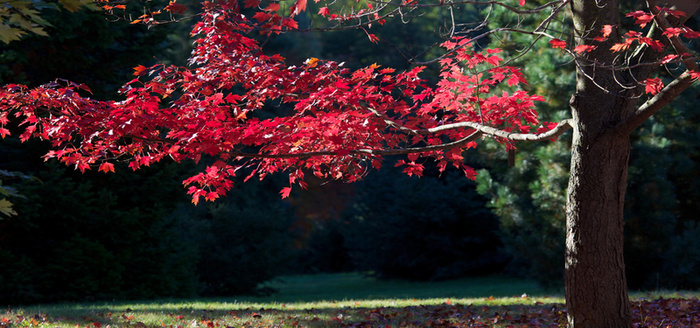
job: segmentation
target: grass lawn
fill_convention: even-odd
[[[291,327],[561,327],[565,321],[564,301],[561,291],[544,290],[531,281],[501,277],[471,278],[439,282],[380,281],[360,274],[324,274],[316,275],[282,277],[265,285],[279,291],[269,297],[250,297],[186,300],[163,300],[143,302],[102,302],[79,304],[40,305],[5,309],[0,312],[0,328],[31,327],[94,328],[116,328],[120,327],[149,328],[161,327],[170,328]],[[635,315],[641,327],[658,327],[663,320],[672,327],[700,327],[700,292],[666,292],[662,293],[634,293],[635,303]],[[672,313],[675,321],[668,321]]]

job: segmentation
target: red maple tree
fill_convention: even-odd
[[[183,181],[194,201],[215,200],[233,188],[233,177],[246,172],[245,180],[280,172],[289,175],[289,185],[280,192],[286,198],[295,184],[305,188],[304,175],[310,173],[322,178],[354,181],[363,177],[369,169],[380,169],[384,155],[407,154],[406,159],[398,162],[407,174],[421,176],[423,168],[418,157],[432,157],[442,171],[449,165],[459,168],[471,179],[476,173],[463,164],[463,150],[476,146],[481,138],[493,138],[512,148],[515,141],[551,140],[572,128],[573,134],[571,178],[568,193],[566,274],[568,315],[570,327],[631,327],[631,317],[622,256],[622,214],[631,131],[683,91],[698,77],[697,58],[683,43],[683,38],[697,38],[700,34],[682,25],[687,14],[649,2],[647,10],[628,13],[641,28],[651,23],[651,30],[621,32],[617,1],[557,0],[531,8],[495,1],[462,1],[475,5],[498,6],[522,15],[546,11],[551,13],[533,30],[502,29],[550,39],[549,44],[570,54],[577,66],[577,90],[571,99],[572,118],[556,123],[539,122],[535,104],[544,98],[524,92],[519,86],[527,82],[518,68],[506,65],[498,49],[474,50],[474,40],[501,31],[494,29],[472,39],[455,37],[441,44],[445,53],[440,59],[440,81],[432,86],[420,77],[422,66],[400,72],[376,64],[352,71],[335,62],[311,57],[301,66],[288,66],[280,55],[264,53],[250,33],[274,34],[299,28],[294,18],[306,10],[306,0],[298,0],[283,14],[277,2],[220,0],[203,2],[200,18],[191,31],[196,43],[187,66],[160,65],[134,67],[135,79],[122,86],[123,100],[99,101],[88,98],[89,87],[67,81],[59,81],[34,88],[9,84],[0,91],[0,135],[7,136],[10,119],[20,121],[22,141],[34,137],[49,140],[53,149],[44,157],[55,158],[82,171],[92,168],[107,172],[114,171],[113,161],[127,160],[134,170],[169,157],[174,161],[214,159],[204,171]],[[368,1],[367,8],[349,13],[333,12],[325,5],[317,14],[337,24],[364,29],[371,42],[379,39],[368,31],[371,24],[380,24],[401,9],[456,4],[443,1],[432,4],[409,0],[401,2]],[[549,35],[547,25],[570,7],[573,21],[573,43]],[[652,74],[663,64],[682,63],[687,70],[665,85]],[[277,117],[261,119],[255,113],[272,105],[285,108]],[[173,1],[162,10],[173,15],[185,14],[187,8]],[[134,22],[157,25],[156,12],[143,15]],[[654,96],[638,107],[638,99],[646,92]],[[105,4],[109,12],[124,8]],[[242,14],[253,9],[254,15]]]

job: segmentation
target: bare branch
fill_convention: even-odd
[[[506,27],[492,29],[478,35],[470,38],[470,41],[474,42],[500,32],[509,32],[525,34],[536,36],[535,40],[530,43],[526,49],[521,51],[519,55],[506,61],[499,66],[504,66],[518,59],[528,53],[533,47],[535,43],[539,41],[543,37],[547,37],[551,39],[555,39],[555,37],[546,33],[550,23],[561,11],[569,2],[571,0],[561,0],[551,2],[538,8],[542,9],[553,6],[551,14],[546,18],[533,30],[524,30],[516,28]],[[411,62],[412,64],[419,65],[425,65],[437,62],[451,54],[467,44],[461,47],[457,47],[434,59],[422,62]],[[478,26],[480,27],[485,26],[486,21],[484,21]]]
[[[572,120],[568,119],[562,121],[553,129],[544,133],[538,134],[530,134],[514,133],[498,129],[475,122],[463,122],[444,125],[433,128],[416,131],[421,134],[430,133],[434,133],[451,129],[470,128],[477,130],[466,137],[452,142],[436,145],[395,149],[358,149],[349,151],[347,155],[381,156],[398,155],[416,153],[423,153],[458,148],[463,146],[470,142],[475,141],[483,135],[488,135],[503,138],[512,141],[541,141],[550,140],[559,137],[565,132],[572,128]],[[280,159],[291,158],[306,158],[322,156],[344,156],[335,151],[313,151],[309,152],[274,154],[257,153],[239,152],[230,152],[229,154],[236,157],[249,158],[276,158]]]
[[[622,133],[629,133],[644,122],[646,120],[676,98],[681,93],[691,85],[695,81],[690,75],[686,73],[665,86],[660,92],[640,106],[632,115],[632,116],[622,122],[618,127]]]
[[[535,8],[525,10],[508,5],[501,1],[484,1],[472,0],[454,1],[449,3],[445,3],[441,1],[431,4],[423,4],[407,3],[395,4],[388,1],[374,0],[370,0],[370,2],[386,5],[409,8],[419,8],[440,7],[464,4],[483,5],[495,5],[503,7],[517,14],[531,14],[539,12],[547,8],[556,6],[558,4],[566,0],[559,0],[551,1]]]
[[[436,127],[417,131],[420,133],[432,133],[461,128],[471,128],[490,136],[499,137],[512,141],[539,141],[550,140],[558,137],[568,130],[572,128],[572,119],[567,119],[558,123],[556,127],[544,133],[538,134],[531,134],[515,133],[502,130],[475,122],[461,122],[443,125]]]
[[[569,119],[561,121],[554,129],[541,134],[530,134],[514,133],[502,130],[477,122],[461,122],[446,124],[431,128],[417,130],[402,126],[385,115],[371,108],[366,108],[372,113],[383,120],[389,126],[401,131],[414,135],[423,135],[432,134],[445,131],[457,129],[468,128],[474,129],[486,135],[503,138],[512,141],[537,141],[550,140],[558,137],[571,128],[572,121]]]

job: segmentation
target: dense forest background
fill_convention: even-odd
[[[428,168],[423,178],[408,177],[390,164],[355,184],[311,179],[309,190],[294,190],[291,197],[282,201],[278,193],[285,182],[273,177],[260,182],[238,183],[226,199],[193,206],[180,182],[203,164],[162,162],[135,172],[122,165],[112,174],[89,172],[82,174],[53,161],[42,161],[48,145],[35,141],[23,143],[9,137],[0,141],[0,170],[15,171],[34,176],[35,180],[3,179],[27,197],[13,199],[18,215],[0,221],[0,304],[169,297],[220,296],[269,292],[258,288],[259,284],[281,274],[356,271],[368,272],[382,278],[433,280],[502,273],[532,278],[550,287],[563,285],[564,211],[569,159],[567,133],[556,142],[518,144],[515,166],[508,167],[503,145],[485,140],[481,148],[467,152],[467,163],[480,171],[476,182],[467,180],[459,173]],[[692,89],[634,133],[626,208],[626,258],[630,287],[641,289],[672,288],[700,288],[700,192],[700,113],[697,84]],[[89,85],[96,99],[114,99],[121,84],[132,79],[132,67],[160,62],[184,65],[190,48],[188,21],[148,28],[123,21],[109,22],[102,11],[73,12],[48,10],[41,14],[51,23],[50,37],[32,36],[0,47],[0,82],[35,85],[62,78]],[[408,24],[395,19],[375,28],[381,42],[370,43],[364,31],[302,32],[261,39],[268,51],[284,55],[291,66],[312,57],[344,61],[352,68],[374,63],[399,69],[409,67],[408,59],[425,60],[440,54],[434,43],[450,30],[448,14],[436,8],[413,14]],[[574,86],[573,68],[559,51],[543,45],[520,58],[515,64],[524,68],[530,90],[547,98],[540,110],[546,120],[555,121],[568,115],[568,96]],[[524,36],[508,35],[492,43],[512,54],[517,52]],[[490,17],[490,28],[518,20],[510,13],[496,9]],[[454,13],[477,20],[483,13],[466,9]],[[429,65],[424,78],[437,80],[437,66]],[[299,25],[310,24],[310,16],[302,18]],[[319,11],[309,2],[309,13]],[[698,26],[694,17],[686,24]],[[273,109],[259,115],[274,115]]]

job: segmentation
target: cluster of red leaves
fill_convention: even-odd
[[[198,327],[207,328],[221,328],[241,325],[247,327],[305,327],[309,326],[369,328],[374,327],[447,327],[455,328],[478,327],[562,327],[566,325],[566,311],[561,304],[510,305],[506,306],[496,305],[484,306],[453,304],[450,300],[440,305],[421,305],[401,307],[358,308],[338,307],[340,308],[297,310],[283,305],[283,309],[251,309],[231,311],[188,311],[170,314],[167,321],[160,325],[166,328]],[[640,328],[663,327],[700,327],[700,302],[697,298],[689,299],[661,299],[633,301],[633,314],[634,326]],[[131,313],[93,313],[91,317],[71,318],[50,317],[45,314],[30,316],[19,315],[11,316],[0,315],[0,327],[7,328],[59,324],[67,322],[77,327],[100,328],[105,326],[143,328],[147,326]]]
[[[628,31],[622,37],[621,42],[617,42],[612,45],[609,50],[616,52],[626,51],[636,42],[647,45],[657,51],[663,51],[664,48],[660,41],[644,36],[640,31]],[[680,27],[673,27],[666,29],[662,34],[668,37],[677,36],[682,36],[689,39],[695,39],[700,38],[700,33],[684,26]],[[626,14],[626,16],[635,19],[635,24],[642,28],[655,19],[656,15],[643,11],[639,10]],[[600,31],[600,35],[591,40],[599,43],[607,41],[616,27],[611,25],[604,25]],[[596,44],[585,44],[574,47],[573,51],[579,54],[589,52],[598,48]],[[668,15],[676,17],[684,17],[685,13],[667,8],[657,7],[660,15]],[[566,48],[568,44],[564,41],[559,39],[552,39],[549,42],[553,48]]]
[[[281,192],[287,197],[293,184],[304,186],[304,174],[310,172],[319,177],[352,181],[362,177],[368,169],[380,167],[382,155],[397,153],[417,153],[404,162],[408,174],[421,175],[422,165],[416,161],[420,155],[434,157],[443,171],[448,164],[462,169],[471,178],[475,172],[462,164],[462,150],[476,145],[465,141],[475,131],[466,127],[442,128],[458,122],[475,122],[513,132],[528,132],[534,127],[545,130],[538,122],[533,102],[543,100],[518,89],[512,93],[503,91],[526,82],[517,68],[500,66],[502,60],[495,49],[475,53],[465,38],[444,43],[450,55],[442,60],[442,80],[432,89],[418,75],[423,67],[400,72],[374,65],[353,71],[344,68],[339,63],[312,58],[301,66],[287,66],[280,55],[265,55],[256,41],[246,35],[264,22],[268,29],[295,28],[292,17],[280,18],[276,12],[278,4],[272,3],[249,18],[241,14],[238,1],[203,2],[204,12],[191,33],[196,43],[187,67],[159,65],[135,67],[135,78],[121,89],[124,99],[120,101],[96,101],[82,95],[90,92],[87,87],[62,80],[32,89],[19,85],[8,85],[0,90],[0,135],[9,135],[9,118],[17,119],[22,129],[21,140],[36,137],[51,141],[53,148],[45,158],[55,158],[82,171],[98,166],[100,171],[114,171],[113,160],[126,160],[134,170],[168,157],[176,161],[187,159],[198,161],[204,156],[214,162],[205,171],[184,181],[196,204],[201,197],[212,201],[233,187],[232,178],[244,171],[248,178],[282,171],[288,172],[290,185]],[[265,118],[258,113],[272,106],[280,108],[275,118]],[[407,148],[446,145],[454,146],[411,151]],[[292,11],[305,10],[305,2],[297,2]],[[172,2],[168,10],[180,12],[184,9]],[[258,0],[248,0],[245,6],[261,6]]]
[[[619,52],[628,51],[635,42],[648,46],[658,52],[665,52],[664,45],[659,41],[646,36],[641,31],[629,31],[622,35],[620,42],[616,42],[611,46],[609,50],[615,52]],[[637,24],[642,29],[659,15],[666,15],[678,18],[685,16],[683,12],[662,7],[656,7],[658,14],[654,14],[640,10],[628,13],[626,17],[634,18],[636,26]],[[597,43],[607,42],[617,26],[609,25],[604,25],[600,31],[600,35],[592,39],[590,43],[578,45],[571,50],[578,54],[583,54],[598,49]],[[696,39],[700,38],[700,33],[684,26],[666,28],[662,34],[668,38],[677,37],[683,37],[689,39]],[[645,88],[645,92],[655,96],[659,92],[665,87],[660,78],[651,78],[640,82]],[[671,53],[666,55],[661,59],[660,64],[667,64],[673,62],[679,62],[686,58],[692,57],[690,53],[676,54]],[[554,48],[567,49],[567,42],[557,39],[553,39],[548,42]],[[690,71],[688,73],[692,79],[696,79],[700,78],[700,72]]]

